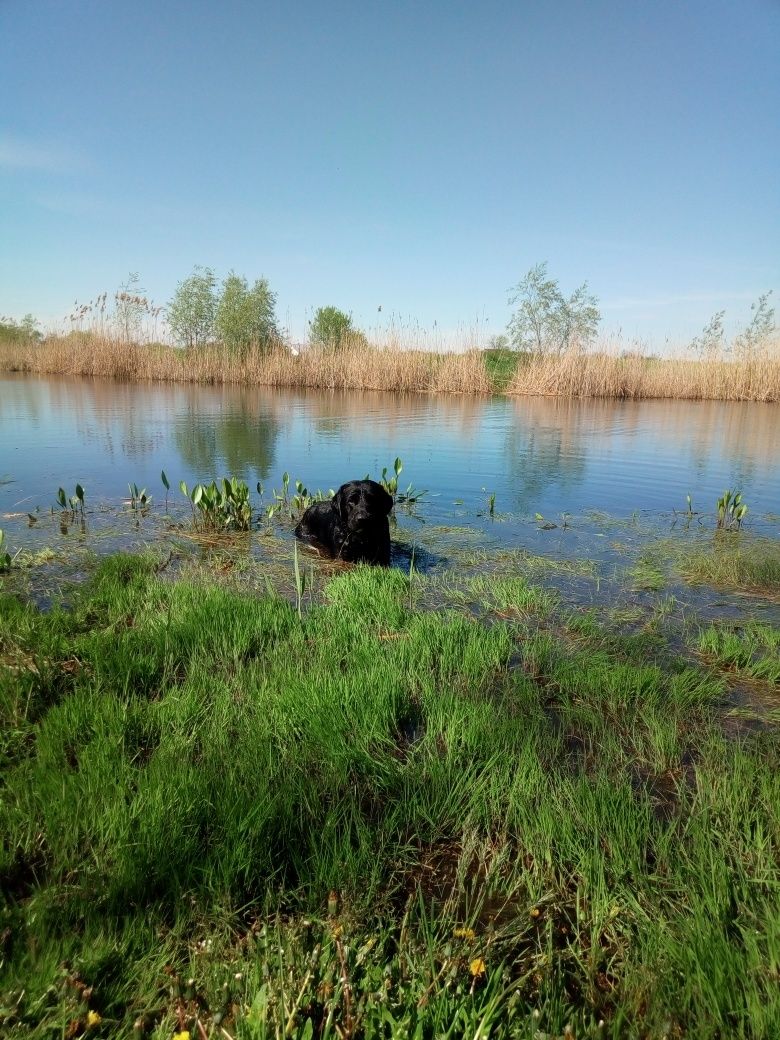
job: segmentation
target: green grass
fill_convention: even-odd
[[[548,1036],[659,1038],[773,1037],[780,1017],[780,866],[780,736],[772,729],[737,741],[724,738],[717,714],[726,678],[679,659],[648,661],[646,635],[618,637],[602,630],[593,612],[556,623],[557,600],[516,578],[473,581],[443,610],[421,610],[427,578],[359,566],[327,583],[322,604],[299,616],[289,602],[156,575],[152,559],[119,557],[104,562],[67,611],[40,612],[7,595],[0,599],[0,1029],[7,1037],[77,1036],[94,1012],[91,1036],[172,1035],[253,1037]]]
[[[710,625],[700,633],[697,643],[697,649],[722,667],[735,670],[744,677],[780,686],[780,631],[767,625],[754,622],[748,622],[738,625]]]
[[[490,349],[483,350],[483,355],[486,372],[493,383],[494,392],[502,393],[510,383],[516,371],[520,355],[517,351],[508,348],[498,349]]]
[[[710,584],[715,586],[763,593],[773,597],[780,597],[780,544],[776,541],[760,538],[747,538],[741,533],[725,533],[717,534],[710,549],[695,549],[686,553],[677,552],[680,570],[686,580],[694,584]]]

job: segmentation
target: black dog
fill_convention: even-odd
[[[380,484],[372,480],[349,481],[341,486],[330,501],[315,503],[307,508],[294,531],[298,538],[322,547],[332,556],[350,562],[365,562],[387,566],[390,560],[390,543],[388,515],[393,507],[393,498]]]

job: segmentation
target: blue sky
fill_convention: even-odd
[[[780,0],[696,0],[438,3],[137,1],[131,5],[105,0],[0,0],[0,313],[18,317],[29,311],[50,322],[103,290],[114,291],[132,270],[157,303],[165,303],[196,263],[269,280],[278,297],[278,316],[299,339],[314,307],[334,303],[370,329],[395,317],[429,330],[471,327],[501,332],[510,314],[506,291],[540,260],[568,293],[586,279],[600,302],[604,327],[657,344],[688,339],[721,307],[734,324],[747,321],[751,299],[780,283]]]

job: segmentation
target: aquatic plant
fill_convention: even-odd
[[[215,480],[207,485],[199,482],[189,490],[184,480],[180,481],[180,490],[189,499],[193,513],[193,520],[198,526],[196,508],[200,515],[200,525],[204,530],[213,531],[233,530],[248,531],[251,525],[252,512],[248,486],[245,482],[235,477],[224,477],[219,486]]]
[[[743,503],[741,491],[733,492],[728,488],[717,501],[717,529],[731,531],[739,528],[742,521],[748,510],[747,504]]]
[[[147,493],[146,488],[139,489],[136,483],[128,483],[128,487],[130,498],[131,508],[134,510],[146,510],[152,501],[152,496]]]
[[[394,499],[398,490],[398,478],[403,469],[403,465],[400,457],[396,457],[393,464],[393,477],[388,477],[387,467],[383,467],[381,477],[379,482]],[[367,474],[366,479],[369,479]]]
[[[11,562],[11,554],[4,550],[3,547],[5,540],[5,532],[0,527],[0,570],[6,569],[10,568]]]
[[[387,467],[383,468],[379,482],[394,499],[395,503],[410,506],[414,505],[428,493],[427,489],[416,489],[410,482],[405,491],[398,492],[398,479],[403,469],[403,463],[399,456],[393,462],[393,475],[389,477]],[[365,479],[371,479],[370,474],[366,474]]]
[[[290,495],[290,474],[285,471],[282,476],[282,485],[281,490],[272,489],[273,502],[268,505],[265,510],[265,516],[269,521],[276,517],[281,517],[288,520],[296,519],[313,503],[331,499],[335,494],[335,489],[330,489],[326,492],[319,489],[312,494],[299,478],[294,480],[295,494]],[[257,486],[258,493],[262,499],[264,492],[262,484],[258,481]]]
[[[62,487],[58,487],[57,498],[58,503],[64,512],[70,511],[72,519],[75,519],[76,513],[80,508],[82,519],[84,518],[85,500],[85,490],[81,484],[77,483],[75,487],[75,492],[72,496],[68,496]]]
[[[166,474],[164,470],[161,470],[161,480],[165,489],[166,494],[165,497],[165,510],[167,515],[168,507],[168,493],[170,489],[170,485]]]

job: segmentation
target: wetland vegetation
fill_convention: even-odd
[[[132,273],[111,299],[106,291],[84,305],[76,304],[68,318],[69,332],[42,335],[32,314],[18,322],[0,318],[0,371],[210,384],[481,395],[496,394],[629,399],[667,398],[701,400],[780,402],[780,346],[769,291],[752,304],[750,320],[729,339],[724,326],[725,310],[714,314],[700,334],[670,356],[658,357],[643,343],[599,334],[600,311],[585,282],[567,298],[542,262],[532,267],[509,295],[509,304],[515,307],[504,333],[487,338],[477,325],[452,337],[391,317],[387,324],[367,332],[355,326],[351,315],[333,306],[318,307],[308,323],[307,344],[293,344],[276,319],[276,296],[265,277],[250,284],[232,271],[220,285],[212,269],[198,267],[179,284],[167,308],[154,305],[140,286],[138,273]]]
[[[433,1036],[770,1038],[780,1017],[780,861],[780,763],[778,629],[759,609],[778,595],[770,570],[743,572],[743,560],[771,557],[777,545],[742,532],[715,532],[692,574],[754,589],[740,617],[699,616],[674,599],[670,567],[685,572],[688,554],[650,545],[630,561],[598,608],[571,607],[567,584],[607,582],[593,561],[558,561],[519,550],[463,546],[449,567],[426,566],[448,535],[433,529],[390,570],[293,560],[288,542],[265,538],[278,555],[253,561],[241,540],[262,535],[196,533],[195,552],[170,541],[170,549],[84,561],[48,601],[31,578],[51,563],[13,561],[0,598],[0,724],[2,731],[0,1025],[7,1036],[297,1037]],[[636,566],[661,575],[639,599],[630,590]],[[707,573],[701,559],[726,555],[730,566]],[[82,502],[65,500],[78,525]],[[137,495],[125,518],[139,520]]]
[[[623,403],[347,395],[5,377],[1,426],[15,454],[0,476],[0,916],[0,1032],[13,1038],[148,1036],[154,1040],[262,1037],[480,1036],[544,1038],[771,1038],[780,1013],[778,637],[780,614],[774,405]],[[309,501],[368,469],[397,497],[392,568],[383,571],[323,561],[291,541],[294,518]]]

